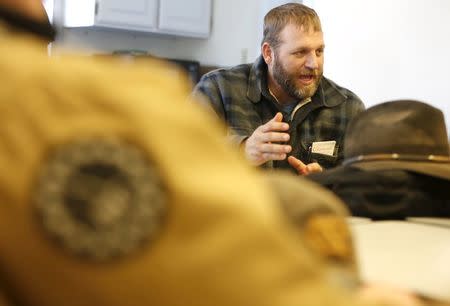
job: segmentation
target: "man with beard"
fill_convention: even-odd
[[[339,86],[323,76],[324,46],[323,35],[319,18],[313,9],[298,3],[288,3],[272,9],[264,18],[264,30],[260,57],[252,64],[245,64],[227,69],[219,69],[204,75],[194,90],[194,96],[213,109],[216,114],[226,122],[229,128],[228,135],[232,142],[240,147],[251,164],[268,168],[279,168],[294,169],[300,174],[307,174],[338,165],[343,158],[342,151],[345,130],[348,123],[354,116],[364,110],[363,102],[352,92]]]

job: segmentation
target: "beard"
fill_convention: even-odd
[[[282,65],[277,56],[275,56],[274,61],[273,72],[273,76],[275,80],[282,88],[288,95],[295,99],[301,100],[312,97],[316,91],[319,85],[320,80],[322,76],[322,70],[313,70],[305,68],[300,71],[293,73],[289,73]],[[312,75],[313,79],[314,79],[312,83],[308,85],[297,85],[295,81],[298,77],[298,75]]]

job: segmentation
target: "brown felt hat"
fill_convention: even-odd
[[[371,107],[352,120],[348,127],[344,149],[344,165],[351,165],[367,170],[402,169],[445,179],[450,179],[450,162],[449,143],[443,113],[438,109],[422,102],[411,100],[399,100],[384,103]]]

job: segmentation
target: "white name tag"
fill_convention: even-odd
[[[312,143],[311,152],[325,155],[333,156],[336,144],[336,141],[322,141],[318,142],[314,142]]]

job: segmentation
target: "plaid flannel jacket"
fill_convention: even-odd
[[[290,124],[290,143],[292,147],[291,154],[306,163],[317,161],[324,167],[328,168],[338,165],[343,158],[343,146],[345,130],[350,120],[357,114],[364,110],[364,104],[355,94],[348,90],[323,77],[317,90],[310,102],[298,109],[291,118],[280,108],[268,92],[266,77],[267,73],[267,66],[261,56],[252,64],[245,64],[226,69],[219,69],[204,75],[194,89],[193,94],[196,100],[212,109],[228,125],[228,136],[233,143],[237,145],[250,136],[256,128],[273,118],[277,112],[282,112],[284,120]],[[311,152],[312,142],[336,140],[335,152],[333,156],[319,154]],[[276,168],[291,168],[286,160],[266,163],[263,167]]]

